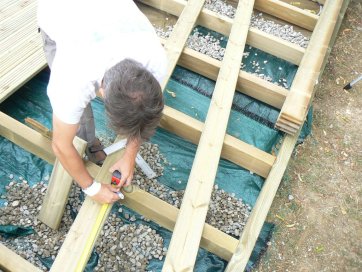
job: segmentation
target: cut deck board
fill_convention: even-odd
[[[210,104],[202,134],[198,146],[176,224],[166,256],[162,271],[192,271],[194,266],[204,225],[220,157],[224,138],[230,113],[241,62],[243,54],[254,2],[253,0],[240,0],[238,6],[234,21],[226,48],[224,57]]]
[[[166,41],[164,46],[166,51],[168,62],[167,74],[164,81],[161,85],[163,91],[179,59],[188,38],[196,22],[200,12],[204,4],[205,0],[189,0],[176,23],[172,32],[168,40]]]

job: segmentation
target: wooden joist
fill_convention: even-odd
[[[238,79],[237,81],[236,90],[240,92],[272,106],[280,109],[284,102],[288,93],[288,90],[265,80],[255,75],[240,70]],[[189,48],[185,48],[179,60],[178,65],[211,79],[216,80],[222,62],[206,55]]]
[[[282,108],[277,121],[276,126],[279,129],[290,134],[295,134],[303,124],[314,95],[315,86],[318,82],[325,60],[328,55],[331,45],[330,43],[334,34],[338,31],[339,26],[349,2],[349,0],[331,0],[326,3],[313,33],[307,49],[294,79],[289,93]]]
[[[4,244],[0,243],[0,271],[19,272],[41,272],[42,270],[38,268],[17,254],[3,245]]]
[[[238,246],[232,258],[228,264],[226,271],[229,272],[235,272],[244,271],[245,268],[252,252],[268,213],[275,195],[285,171],[292,153],[299,137],[299,132],[294,136],[287,135],[284,139],[278,154],[277,160],[274,165],[264,184],[254,207],[241,235]]]
[[[271,35],[252,27],[251,27],[248,34],[247,43],[252,46],[260,49],[263,51],[288,61],[294,64],[299,65],[305,51],[305,49],[297,45]],[[220,33],[226,36],[230,33],[230,30],[233,23],[233,19],[218,14],[212,11],[205,9],[203,9],[200,14],[197,23],[202,26]],[[154,0],[137,0],[143,3],[176,16],[179,16],[184,6],[186,5],[187,1],[183,0],[166,0],[162,1]]]
[[[41,158],[49,163],[54,164],[55,157],[52,151],[51,143],[50,139],[45,137],[41,134],[35,131],[29,127],[19,122],[7,115],[0,111],[0,135],[31,153]]]
[[[238,6],[233,25],[226,48],[224,59],[222,63],[211,101],[210,106],[195,157],[175,227],[171,240],[163,267],[163,271],[189,271],[193,270],[194,265],[200,242],[202,230],[204,226],[209,203],[220,157],[231,107],[244,49],[254,2],[253,0],[240,0]]]
[[[134,189],[131,193],[125,192],[125,200],[120,202],[124,205],[158,224],[163,227],[171,231],[174,229],[179,210],[175,207],[144,191],[133,185]],[[227,261],[230,260],[237,246],[237,239],[234,238],[215,228],[208,224],[205,224],[203,228],[200,246],[203,248]]]
[[[195,24],[201,10],[204,4],[205,0],[189,0],[176,23],[172,32],[168,40],[165,42],[164,47],[166,51],[168,63],[167,74],[164,81],[161,85],[163,91],[179,59],[188,38]]]
[[[87,263],[101,229],[103,226],[112,206],[111,204],[104,204],[102,205],[96,202],[87,196],[78,213],[76,218],[67,234],[66,238],[61,247],[50,271],[56,272],[71,271],[83,271]],[[95,179],[102,183],[109,184],[111,181],[111,174],[108,169],[118,160],[123,152],[123,150],[111,154],[107,157],[102,166]]]
[[[233,136],[226,134],[224,140],[222,152],[222,157],[263,177],[267,176],[275,160],[275,156],[272,155],[244,142]],[[165,129],[195,144],[198,144],[203,130],[204,130],[204,123],[197,120],[170,107],[166,106],[164,109],[164,114],[161,121],[160,126]]]
[[[256,9],[269,14],[293,24],[304,28],[308,30],[313,31],[319,17],[316,15],[310,12],[294,6],[282,1],[278,0],[255,0],[255,7]]]

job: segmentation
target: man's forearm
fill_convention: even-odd
[[[133,139],[135,140],[129,140],[127,143],[125,151],[125,155],[130,157],[131,158],[135,159],[139,150],[141,143],[141,141],[137,139]]]
[[[58,147],[53,144],[53,148],[56,156],[66,170],[73,178],[83,189],[88,187],[93,183],[93,179],[88,172],[81,157],[80,156],[74,146],[69,146],[61,148]]]

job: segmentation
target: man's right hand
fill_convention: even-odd
[[[120,200],[120,198],[117,193],[120,191],[119,188],[113,187],[112,185],[108,184],[101,184],[101,188],[99,192],[93,196],[91,198],[101,204],[110,204]]]

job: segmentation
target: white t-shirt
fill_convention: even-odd
[[[106,70],[110,68],[125,58],[129,58],[139,62],[151,72],[160,83],[165,75],[167,63],[165,52],[151,24],[146,17],[131,0],[39,0],[38,9],[38,25],[56,44],[56,50],[47,91],[54,113],[59,119],[68,124],[74,124],[78,123],[85,107],[96,95],[94,86],[99,86]]]

